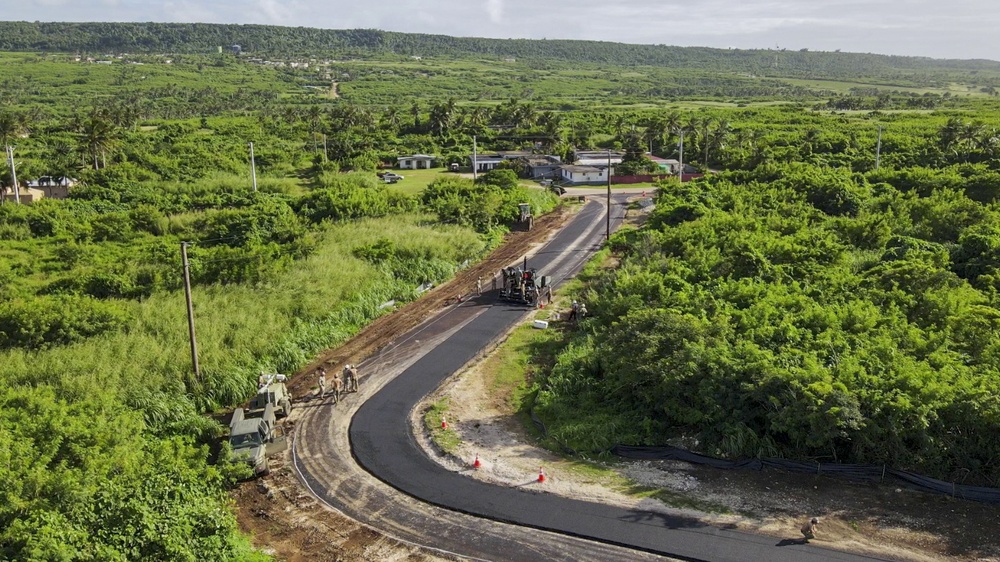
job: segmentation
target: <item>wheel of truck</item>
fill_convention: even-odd
[[[259,476],[266,476],[270,474],[270,472],[269,459],[265,459],[262,471],[259,474]]]

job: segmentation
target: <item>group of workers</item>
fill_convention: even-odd
[[[357,392],[359,387],[359,380],[357,366],[352,364],[346,364],[341,371],[335,371],[333,378],[333,386],[332,390],[335,404],[339,403],[344,392]],[[318,383],[319,387],[319,396],[321,400],[325,397],[327,390],[327,372],[324,366],[320,366],[317,370]]]

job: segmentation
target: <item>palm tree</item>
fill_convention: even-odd
[[[313,152],[318,152],[318,138],[323,127],[322,116],[322,111],[320,107],[316,105],[311,105],[306,111],[306,118],[313,144]]]
[[[1000,151],[1000,136],[996,128],[990,127],[988,128],[984,126],[983,129],[974,141],[975,146],[982,158],[988,160],[996,157]]]
[[[413,125],[414,129],[420,129],[421,124],[420,120],[421,108],[419,101],[414,101],[410,108],[410,112],[412,116],[413,120]]]
[[[621,138],[626,127],[629,123],[626,115],[618,113],[610,117],[610,125],[614,131],[616,137]]]
[[[80,124],[80,131],[86,154],[92,158],[94,170],[106,167],[106,155],[113,147],[117,140],[117,132],[112,121],[102,112],[96,109]]]
[[[569,142],[577,148],[589,148],[592,131],[590,124],[583,122],[578,122],[571,125]]]
[[[0,111],[0,145],[7,147],[18,137],[23,133],[26,127],[23,117],[7,110]]]
[[[538,124],[542,127],[545,146],[548,150],[562,140],[561,123],[561,116],[551,111],[546,111],[541,113],[538,119]]]
[[[731,132],[730,124],[725,120],[721,120],[717,122],[715,127],[708,136],[707,145],[711,150],[719,151],[725,149],[727,140]],[[709,158],[709,151],[706,149],[706,166],[708,166]],[[718,154],[715,158],[718,159]]]
[[[455,111],[456,102],[453,97],[445,102],[434,104],[431,109],[429,121],[431,130],[439,136],[444,136],[451,127]]]
[[[381,117],[381,123],[384,127],[389,128],[394,130],[398,129],[400,122],[400,109],[394,105],[384,108]]]
[[[682,120],[680,114],[675,110],[671,110],[660,120],[658,126],[660,133],[661,142],[664,146],[672,144],[672,137],[680,132],[682,125]]]

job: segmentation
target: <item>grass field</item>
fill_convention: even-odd
[[[415,195],[420,193],[433,181],[438,177],[454,175],[445,168],[433,168],[428,170],[426,169],[415,170],[405,169],[391,169],[392,172],[402,176],[404,178],[396,183],[388,185],[388,189],[409,195]]]
[[[952,95],[963,95],[984,96],[987,95],[966,84],[952,83],[946,87],[938,88],[920,88],[900,86],[885,84],[865,83],[815,79],[785,79],[784,81],[794,85],[821,91],[825,90],[840,94],[846,94],[855,88],[875,88],[885,92],[897,92],[912,93],[920,95],[928,93],[942,95],[948,93]]]

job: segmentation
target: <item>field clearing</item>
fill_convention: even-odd
[[[410,195],[415,195],[423,192],[426,187],[437,178],[453,176],[454,174],[450,172],[445,168],[438,168],[414,170],[393,168],[392,172],[405,177],[396,183],[387,185],[388,189]]]
[[[975,90],[973,86],[963,84],[953,83],[945,88],[921,88],[883,84],[813,79],[782,79],[787,83],[802,87],[820,90],[827,90],[845,95],[855,88],[875,88],[881,91],[888,92],[892,91],[917,94],[935,94],[942,95],[946,93],[979,96],[986,96],[986,94]]]

